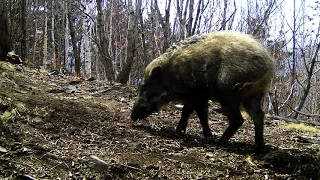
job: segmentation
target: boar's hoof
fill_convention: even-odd
[[[185,136],[185,133],[186,131],[182,129],[176,129],[176,133],[175,133],[177,137],[182,138],[186,137]]]
[[[185,134],[186,130],[186,129],[181,128],[177,127],[176,130],[177,133],[180,134]]]
[[[213,138],[214,140],[213,135],[210,135],[205,137],[205,141],[208,143],[210,143],[214,142]]]
[[[225,146],[226,144],[226,142],[221,140],[220,138],[217,143],[217,146]]]
[[[261,151],[264,145],[262,144],[255,144],[254,149],[257,153],[258,152]]]

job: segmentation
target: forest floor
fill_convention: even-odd
[[[145,119],[134,123],[130,120],[130,112],[137,94],[137,89],[133,87],[94,80],[84,80],[73,77],[14,65],[0,61],[0,179],[267,179],[320,179],[320,127],[288,123],[281,120],[265,119],[265,134],[266,146],[259,152],[255,152],[253,144],[254,135],[253,124],[251,120],[246,120],[244,124],[225,147],[219,147],[212,143],[207,143],[203,138],[202,129],[196,116],[192,116],[185,136],[178,136],[175,132],[175,128],[179,120],[181,108],[175,104],[169,104],[169,106]],[[214,111],[217,105],[210,104],[209,123],[216,140],[221,136],[228,123],[225,116]],[[247,115],[243,112],[244,118],[248,119]]]

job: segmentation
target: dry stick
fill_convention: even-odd
[[[318,126],[320,126],[320,123],[316,122],[312,122],[308,121],[295,119],[283,117],[274,115],[266,114],[266,117],[269,118],[273,119],[282,120],[289,122],[300,123],[308,124]]]
[[[320,115],[314,114],[307,114],[297,110],[296,109],[291,107],[289,104],[285,103],[284,105],[287,105],[292,111],[305,116],[310,117],[316,118],[320,118]]]

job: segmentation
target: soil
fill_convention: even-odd
[[[192,115],[185,136],[176,134],[175,129],[180,118],[181,106],[172,103],[159,112],[154,114],[143,120],[133,123],[130,119],[130,112],[137,95],[137,87],[109,83],[92,79],[78,78],[61,74],[57,72],[48,72],[8,63],[0,62],[0,179],[320,179],[320,147],[319,143],[320,135],[320,127],[313,126],[314,131],[289,128],[287,122],[281,120],[265,119],[265,137],[266,145],[259,151],[255,151],[253,144],[254,136],[253,122],[243,113],[246,120],[244,124],[233,137],[225,147],[217,147],[214,142],[209,143],[204,140],[200,124],[196,115]],[[209,124],[215,136],[214,141],[217,141],[228,124],[226,117],[222,114],[215,111],[220,105],[210,102]]]

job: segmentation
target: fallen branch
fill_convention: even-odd
[[[298,136],[298,138],[301,142],[308,143],[316,144],[320,144],[320,139],[318,139],[311,137],[313,138],[310,137]]]
[[[286,105],[293,111],[301,115],[314,118],[320,118],[320,115],[314,114],[307,114],[297,110],[296,109],[291,107],[290,105],[286,103],[285,105]]]
[[[283,117],[274,115],[266,114],[266,117],[269,118],[273,119],[282,120],[289,122],[300,123],[308,124],[316,126],[320,126],[320,123],[318,122],[313,122],[299,119],[295,119]]]

